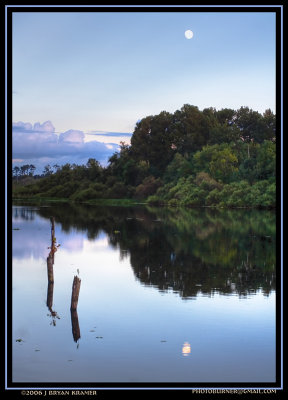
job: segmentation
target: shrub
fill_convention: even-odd
[[[221,191],[215,188],[214,190],[210,191],[210,192],[206,198],[205,203],[205,205],[210,206],[214,206],[218,205],[220,201]]]
[[[207,191],[197,187],[194,187],[186,197],[185,196],[181,202],[181,204],[182,204],[186,206],[201,206],[205,205],[205,198],[207,194]]]
[[[123,183],[118,181],[119,182],[115,182],[113,186],[111,188],[107,189],[107,198],[114,198],[118,199],[121,198],[125,198],[127,195],[127,188]]]
[[[150,195],[154,194],[157,190],[162,184],[160,179],[158,177],[157,179],[153,176],[149,176],[144,179],[143,183],[137,186],[135,192],[134,196],[139,199],[142,198],[146,198]]]
[[[147,202],[152,205],[159,205],[163,203],[163,202],[158,195],[152,195],[148,197]]]
[[[208,173],[204,172],[198,172],[195,178],[195,182],[197,186],[201,186],[205,191],[205,189],[210,191],[211,190],[216,189],[214,188],[221,189],[223,186],[224,185],[218,182],[209,175]]]
[[[179,201],[176,199],[174,198],[168,201],[168,206],[172,207],[176,207],[179,206]]]
[[[97,197],[97,192],[94,190],[90,188],[86,188],[88,189],[80,190],[78,191],[71,196],[71,199],[77,202],[78,201],[82,201],[91,200],[100,197]]]

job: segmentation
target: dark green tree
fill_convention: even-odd
[[[180,153],[176,152],[172,160],[167,167],[163,177],[165,182],[168,182],[177,180],[181,177],[186,177],[193,173],[193,169],[192,166],[191,161],[189,161],[183,156]]]
[[[181,109],[176,111],[173,116],[173,125],[172,130],[173,144],[179,153],[183,155],[193,153],[201,148],[208,143],[209,137],[209,132],[211,128],[211,111],[208,117],[199,110],[198,107],[185,104]]]
[[[263,119],[265,126],[266,130],[265,131],[265,139],[275,141],[276,139],[276,118],[275,114],[270,110],[272,109],[266,109],[263,115]]]
[[[93,158],[89,158],[86,165],[87,169],[87,178],[92,181],[99,181],[102,179],[103,171],[103,170],[100,164],[97,160]]]
[[[265,118],[258,112],[248,108],[249,107],[241,107],[236,114],[235,122],[237,126],[240,130],[240,134],[243,140],[248,143],[253,142],[262,143],[266,139],[271,139],[273,135],[273,130],[272,123],[273,119],[272,117],[272,113],[267,111]],[[269,126],[269,122],[271,122],[272,126]],[[266,122],[264,121],[266,117]]]
[[[256,167],[255,166],[258,179],[264,179],[275,178],[276,176],[276,144],[270,141],[264,141],[260,147],[258,151]]]
[[[138,161],[145,161],[151,173],[155,176],[160,176],[164,171],[169,162],[172,160],[174,154],[173,143],[173,139],[171,131],[171,126],[173,115],[164,111],[159,114],[160,115],[146,117],[137,123],[131,141],[131,154],[134,159]]]

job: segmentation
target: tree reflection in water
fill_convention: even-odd
[[[56,311],[52,310],[53,304],[54,282],[54,273],[53,269],[55,252],[60,245],[56,245],[55,228],[55,221],[54,217],[50,217],[51,227],[51,242],[50,251],[47,258],[47,273],[48,277],[47,300],[47,306],[50,312],[51,313],[47,315],[52,317],[51,325],[56,326],[56,318],[60,319]],[[77,344],[81,336],[78,318],[77,307],[80,288],[81,280],[75,275],[72,286],[71,305],[70,309],[71,315],[72,334],[74,340]]]
[[[175,290],[183,298],[195,297],[199,292],[210,297],[214,293],[227,294],[250,295],[260,289],[267,295],[276,288],[276,251],[275,242],[276,230],[275,215],[274,211],[260,210],[172,209],[168,208],[130,207],[105,207],[74,204],[53,206],[53,213],[56,221],[62,225],[62,229],[67,232],[74,229],[86,232],[89,239],[95,239],[103,230],[107,235],[111,246],[118,249],[122,258],[129,257],[135,275],[142,284],[156,287],[161,291]],[[52,209],[40,208],[38,212],[42,216],[47,218]]]
[[[60,320],[60,318],[57,313],[57,312],[52,309],[53,305],[54,282],[54,273],[53,269],[54,261],[54,255],[57,250],[56,240],[55,235],[55,222],[53,217],[50,217],[51,227],[51,242],[50,251],[47,258],[47,272],[48,278],[47,299],[47,306],[50,312],[51,313],[47,315],[53,318],[52,319],[51,325],[56,326],[56,318]]]

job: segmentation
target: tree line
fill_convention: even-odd
[[[102,167],[96,159],[90,158],[85,165],[66,164],[53,169],[49,166],[44,170],[41,178],[24,187],[16,184],[14,175],[13,193],[15,197],[64,198],[78,202],[106,199],[131,199],[144,200],[154,204],[180,205],[187,206],[259,207],[275,207],[276,189],[276,118],[273,112],[269,109],[262,114],[246,107],[235,110],[227,108],[219,110],[211,107],[200,111],[196,106],[185,104],[181,109],[171,113],[163,111],[156,115],[148,116],[137,122],[131,140],[131,146],[121,142],[120,151],[113,154],[109,159],[107,167]]]
[[[30,177],[39,178],[51,175],[55,172],[57,172],[60,167],[57,163],[56,165],[50,166],[50,164],[45,165],[42,174],[39,174],[35,175],[36,166],[32,164],[25,164],[25,165],[13,167],[12,171],[12,175],[15,180],[18,181],[28,176]]]

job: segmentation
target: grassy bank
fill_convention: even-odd
[[[73,203],[86,204],[104,206],[127,206],[144,205],[148,203],[143,201],[141,202],[134,199],[98,199],[82,201],[78,201],[76,202],[70,199],[66,198],[58,198],[38,197],[13,197],[12,200],[14,202],[26,202],[38,204],[41,203]]]

